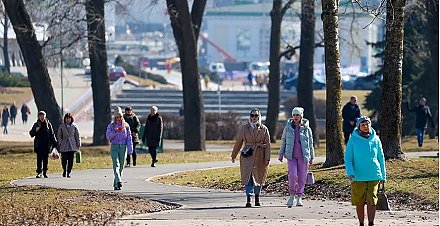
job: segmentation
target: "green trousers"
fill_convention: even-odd
[[[117,187],[118,182],[121,182],[121,178],[123,173],[124,166],[127,153],[127,145],[125,144],[111,144],[111,156],[113,164],[114,178],[114,182],[113,187]]]

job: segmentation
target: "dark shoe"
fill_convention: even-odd
[[[41,178],[41,174],[37,174],[36,177],[37,178]]]
[[[245,207],[251,207],[251,196],[249,195],[247,195],[247,201]]]
[[[153,163],[152,162],[151,167],[155,167],[155,164]]]
[[[374,222],[369,222],[368,225],[370,226],[374,226]]]
[[[67,178],[71,178],[70,174],[67,174]]]
[[[62,175],[64,177],[66,177],[66,172],[64,171]]]
[[[261,206],[259,198],[259,195],[256,195],[255,198],[255,206]]]
[[[155,158],[154,163],[157,163],[159,161],[156,159]]]
[[[120,189],[122,186],[122,182],[118,182],[117,185],[118,188]]]
[[[121,188],[119,187],[114,187],[114,190],[121,190]]]
[[[47,174],[45,173],[43,173],[44,178],[48,178]]]
[[[136,166],[136,162],[133,162],[133,166]]]
[[[129,162],[126,166],[126,167],[130,167],[130,166]]]

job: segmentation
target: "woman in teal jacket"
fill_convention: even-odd
[[[367,209],[369,226],[374,225],[374,221],[377,201],[377,191],[379,183],[383,183],[386,179],[386,174],[385,161],[383,152],[381,142],[375,131],[371,126],[371,120],[365,116],[361,116],[357,121],[356,126],[346,146],[345,158],[344,159],[347,176],[351,182],[352,196],[352,204],[356,206],[357,215],[361,226],[363,226],[364,218],[364,205],[367,204]]]
[[[309,127],[309,123],[307,119],[303,118],[304,109],[300,107],[295,107],[292,111],[292,118],[288,119],[287,123],[284,129],[281,140],[281,145],[279,153],[279,161],[283,162],[283,158],[287,158],[288,168],[289,191],[290,197],[287,203],[289,208],[296,204],[296,206],[303,206],[302,199],[306,180],[308,165],[313,163],[314,155],[313,137],[311,128]]]

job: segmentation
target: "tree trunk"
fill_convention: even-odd
[[[94,122],[93,145],[100,145],[107,144],[108,142],[105,135],[107,126],[111,120],[110,97],[110,93],[108,72],[106,48],[105,37],[104,8],[104,0],[87,0],[85,4],[86,8],[87,25],[88,33],[89,59],[90,57],[93,99],[94,117]]]
[[[338,1],[334,0],[322,0],[322,13],[321,17],[323,22],[324,34],[325,56],[326,80],[326,151],[326,160],[323,167],[329,167],[343,164],[344,160],[342,132],[341,101],[341,89],[342,89],[340,73],[340,58],[339,51],[338,28]]]
[[[316,121],[313,100],[313,68],[314,64],[315,32],[315,23],[316,19],[315,14],[315,0],[301,0],[301,27],[300,54],[299,71],[297,89],[297,95],[298,105],[303,107],[305,111],[304,113],[304,117],[309,120],[310,126],[312,130],[315,144],[319,144],[318,134],[316,130]]]
[[[281,34],[282,12],[282,0],[273,0],[273,8],[271,12],[271,17],[272,23],[271,27],[270,50],[269,82],[268,101],[267,114],[265,123],[268,128],[270,136],[270,140],[272,143],[276,142],[277,132],[277,125],[279,112],[280,100],[280,46]]]
[[[384,54],[384,63],[383,86],[381,106],[381,126],[380,135],[384,152],[385,158],[403,159],[405,156],[401,148],[401,130],[402,122],[401,113],[402,91],[402,75],[403,45],[404,11],[405,0],[387,0],[386,35],[386,39]]]
[[[197,61],[197,38],[200,28],[204,9],[206,4],[206,0],[198,1],[194,1],[193,12],[190,13],[187,0],[167,0],[167,6],[175,39],[178,47],[182,74],[183,92],[183,102],[185,111],[184,124],[184,151],[191,151],[205,150],[205,119],[203,101],[203,95],[200,87],[198,66]]]
[[[4,16],[3,33],[3,47],[4,63],[6,69],[9,74],[10,74],[10,64],[9,57],[8,38],[8,33],[9,23],[9,19],[6,12],[5,12]]]
[[[430,90],[434,90],[433,94],[429,96],[429,105],[432,111],[434,117],[438,114],[439,104],[439,92],[438,88],[439,80],[439,27],[439,0],[426,0],[425,3],[427,18],[428,43],[429,47],[430,45],[431,66],[429,70],[429,78],[431,86],[432,86]],[[430,131],[429,135],[431,139],[435,138],[436,134],[438,134],[438,127],[433,126],[436,127]]]
[[[38,41],[29,15],[24,5],[23,0],[3,0],[3,3],[16,35],[17,41],[19,45],[25,61],[28,74],[28,78],[30,82],[32,91],[38,110],[43,110],[47,112],[47,117],[51,122],[55,130],[57,130],[62,121],[62,117],[60,112],[60,108],[56,101],[55,96],[45,61],[42,54],[42,49]]]

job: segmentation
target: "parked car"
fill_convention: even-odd
[[[127,75],[127,74],[123,67],[117,66],[116,67],[110,68],[109,71],[109,77],[110,81],[115,81],[119,79],[121,77],[126,77]]]
[[[297,82],[298,78],[296,75],[295,77],[286,79],[284,83],[284,89],[289,90],[296,89],[297,85]],[[325,88],[326,86],[325,81],[321,81],[320,79],[314,78],[313,79],[313,89],[316,90],[320,90]]]

